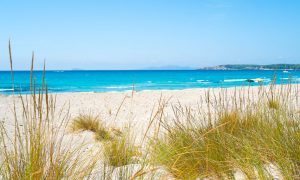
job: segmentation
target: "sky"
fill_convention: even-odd
[[[300,0],[174,0],[53,0],[49,1],[31,0],[0,0],[0,69],[9,69],[8,46],[8,40],[11,40],[14,65],[14,69],[25,70],[30,69],[31,53],[35,52],[36,58],[35,69],[41,69],[45,59],[47,70],[98,69],[126,69],[143,69],[151,67],[161,67],[174,66],[195,68],[223,64],[261,64],[284,63],[300,63]]]

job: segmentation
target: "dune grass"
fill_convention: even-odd
[[[269,108],[274,109],[279,109],[280,103],[279,105],[279,101],[275,100],[269,100],[268,103]]]
[[[98,116],[89,115],[81,114],[80,115],[74,118],[72,123],[71,126],[71,130],[74,131],[90,131],[95,132],[103,125],[99,123],[101,122]]]
[[[36,81],[33,76],[34,54],[33,53],[30,77],[30,94],[26,95],[15,95],[13,92],[13,106],[12,108],[13,132],[9,131],[5,122],[0,124],[0,179],[10,179],[14,180],[25,179],[47,179],[51,180],[66,179],[86,179],[95,178],[94,175],[99,160],[98,153],[91,155],[84,143],[73,142],[70,136],[66,137],[67,132],[70,127],[72,131],[83,131],[87,130],[95,133],[95,139],[103,143],[105,158],[102,165],[113,167],[111,173],[107,175],[105,170],[96,173],[96,177],[102,179],[112,179],[112,174],[116,167],[121,167],[122,172],[113,175],[116,179],[128,179],[134,176],[141,177],[130,167],[123,168],[122,166],[128,165],[137,161],[134,157],[138,156],[138,152],[137,148],[130,139],[128,134],[125,134],[117,128],[107,128],[98,116],[88,115],[82,114],[73,119],[70,126],[70,117],[68,107],[64,106],[60,109],[56,109],[56,96],[48,94],[48,88],[45,79],[45,66],[41,83],[38,87]],[[14,80],[14,75],[11,48],[9,42],[9,50],[12,78]],[[14,88],[14,81],[12,84]]]
[[[95,116],[90,114],[81,114],[74,118],[70,126],[73,132],[84,131],[89,131],[93,132],[97,141],[101,143],[102,148],[103,160],[103,168],[102,179],[109,179],[113,176],[118,179],[129,179],[134,176],[139,177],[142,175],[136,175],[134,169],[130,165],[138,162],[141,155],[137,147],[134,143],[134,139],[130,128],[123,128],[126,129],[122,131],[117,128],[111,128],[104,125],[99,116]],[[117,173],[114,171],[118,171]]]
[[[107,141],[114,140],[122,136],[123,134],[123,132],[119,129],[115,127],[110,127],[106,126],[104,122],[97,116],[90,114],[80,114],[72,120],[70,127],[70,128],[72,132],[85,131],[90,131],[94,133],[95,135],[95,139],[98,141]]]
[[[137,157],[141,155],[138,149],[134,144],[132,137],[127,133],[124,133],[123,135],[110,141],[103,144],[104,146],[104,155],[106,163],[111,166],[118,167],[131,164],[133,163],[137,163]]]
[[[266,90],[255,95],[259,100],[251,100],[244,98],[237,98],[236,94],[231,103],[236,105],[229,107],[223,103],[224,96],[217,100],[217,106],[210,107],[218,112],[214,120],[208,119],[201,114],[201,116],[194,115],[192,110],[186,107],[177,107],[173,108],[175,117],[171,122],[161,121],[160,126],[164,128],[163,137],[153,139],[151,144],[152,148],[151,152],[151,156],[153,163],[163,165],[174,177],[182,179],[207,178],[221,179],[226,178],[233,179],[239,170],[244,177],[251,179],[267,179],[274,178],[275,174],[286,179],[296,179],[300,178],[299,164],[300,143],[300,118],[296,111],[299,106],[290,106],[295,103],[293,97],[289,95],[290,89],[286,88],[285,91],[277,92],[271,92]],[[268,101],[268,97],[271,93],[278,93],[283,97],[291,97],[283,99],[282,98],[275,102]],[[247,102],[240,103],[243,99],[247,99]],[[299,96],[298,92],[292,95]],[[178,121],[183,119],[184,116],[185,121]]]
[[[88,157],[88,154],[83,152],[85,148],[83,144],[73,145],[70,139],[66,140],[65,132],[69,119],[68,111],[63,114],[61,110],[57,110],[55,105],[56,97],[49,95],[47,85],[45,82],[45,68],[41,85],[37,86],[33,75],[34,53],[32,59],[30,83],[30,94],[26,95],[16,95],[13,93],[13,99],[12,115],[11,119],[13,124],[13,131],[7,130],[8,125],[2,122],[0,128],[1,139],[0,158],[1,163],[0,176],[1,179],[11,179],[13,180],[26,179],[83,179],[89,177],[94,167],[95,163],[94,159]],[[12,76],[12,80],[14,80],[12,60],[12,53],[10,43],[9,44],[9,53]],[[14,81],[12,85],[14,88]],[[81,159],[85,156],[87,158]]]
[[[110,140],[113,138],[114,132],[109,131],[107,128],[98,116],[96,116],[89,114],[80,114],[79,116],[75,117],[71,123],[70,127],[73,132],[80,131],[91,131],[95,133],[95,139],[99,141],[103,141]]]
[[[144,158],[139,146],[135,145],[133,133],[130,128],[124,128],[121,135],[116,137],[109,141],[102,142],[103,148],[104,161],[103,166],[106,173],[104,179],[125,179],[123,180],[132,179],[153,179],[152,173],[148,167],[145,167],[148,165]]]

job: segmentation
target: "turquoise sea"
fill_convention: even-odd
[[[300,71],[282,71],[260,70],[137,70],[119,71],[46,71],[46,78],[45,78],[49,88],[49,92],[97,92],[120,91],[132,90],[133,88],[138,91],[143,90],[167,90],[197,88],[205,88],[228,87],[247,85],[255,86],[261,84],[270,84],[273,78],[276,77],[276,82],[279,84],[291,82],[294,83],[300,83]],[[13,90],[16,92],[27,93],[29,92],[30,71],[14,71],[14,89],[12,87],[11,72],[7,71],[0,71],[0,94],[11,94]],[[34,76],[37,86],[41,86],[42,71],[35,71]],[[251,79],[255,82],[246,82],[247,79]]]

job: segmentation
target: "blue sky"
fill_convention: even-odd
[[[31,52],[35,51],[37,59],[36,68],[42,67],[43,62],[46,58],[47,69],[139,69],[149,67],[166,66],[171,65],[193,67],[198,67],[232,63],[256,63],[260,64],[277,63],[300,63],[300,1],[296,0],[174,0],[90,0],[83,1],[69,0],[34,1],[13,0],[0,0],[0,69],[8,69],[8,51],[7,44],[9,37],[12,41],[14,62],[15,69],[29,69],[30,65]]]

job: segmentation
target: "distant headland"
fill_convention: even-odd
[[[221,65],[209,67],[198,68],[198,70],[300,70],[300,64],[273,64],[265,65],[247,64],[229,64],[225,65]]]

